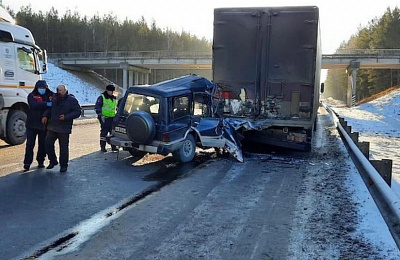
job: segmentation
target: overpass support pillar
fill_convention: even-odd
[[[123,83],[122,85],[123,89],[127,90],[128,86],[128,71],[127,69],[123,69],[123,77],[122,81],[123,79]]]
[[[143,85],[143,74],[140,72],[138,72],[138,84]]]
[[[129,70],[128,83],[128,88],[133,85],[134,78],[133,77],[134,74],[132,70]]]
[[[131,65],[126,62],[121,62],[120,65],[121,70],[122,68],[123,74],[122,85],[123,89],[128,89],[130,86],[135,85],[148,84],[149,79],[149,75],[151,72],[151,70],[146,68],[137,66]]]
[[[135,75],[134,84],[137,85],[139,84],[139,72],[135,72],[134,75]]]
[[[357,71],[359,67],[360,69],[360,62],[356,61],[351,61],[350,64],[347,69],[348,80],[347,97],[347,106],[350,107],[354,106],[356,103],[356,87]]]

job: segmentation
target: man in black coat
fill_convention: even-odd
[[[60,151],[59,155],[60,163],[60,172],[64,172],[67,171],[69,156],[69,136],[71,133],[73,121],[81,115],[81,108],[76,98],[68,93],[67,87],[64,85],[57,85],[57,93],[55,97],[53,97],[51,109],[47,110],[45,115],[42,119],[42,123],[47,124],[47,133],[45,142],[46,144],[46,150],[50,162],[47,169],[52,169],[58,163],[54,145],[58,138]]]
[[[45,148],[46,126],[42,124],[41,120],[47,108],[51,106],[51,99],[53,92],[49,89],[47,84],[45,80],[40,80],[36,82],[35,87],[32,92],[28,95],[27,99],[29,106],[27,113],[26,130],[27,137],[24,161],[24,171],[28,171],[33,160],[35,143],[37,137],[38,141],[38,149],[36,159],[38,163],[38,168],[43,168],[46,154]]]

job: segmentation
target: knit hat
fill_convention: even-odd
[[[35,88],[48,88],[47,82],[44,80],[38,80],[35,85]]]
[[[109,91],[115,91],[115,86],[111,84],[110,84],[106,86],[106,90]]]

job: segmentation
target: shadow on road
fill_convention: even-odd
[[[309,152],[304,152],[282,147],[276,147],[268,145],[252,142],[243,140],[242,143],[242,147],[245,157],[250,157],[255,154],[259,154],[275,156],[279,156],[295,158],[303,158],[309,156]]]

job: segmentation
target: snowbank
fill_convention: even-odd
[[[69,93],[74,95],[78,100],[81,105],[86,104],[94,104],[97,98],[104,90],[99,89],[97,86],[91,84],[84,81],[72,73],[62,69],[58,67],[51,63],[48,63],[48,72],[42,76],[44,80],[46,80],[49,85],[51,90],[55,91],[57,85],[62,84],[66,85],[68,87]]]
[[[350,108],[346,107],[342,103],[328,99],[324,101],[330,104],[339,115],[345,119],[352,128],[352,132],[360,132],[360,141],[370,142],[370,159],[389,159],[393,160],[392,179],[392,189],[396,195],[400,197],[400,110],[400,89],[399,89],[368,103],[363,104],[359,106]]]

